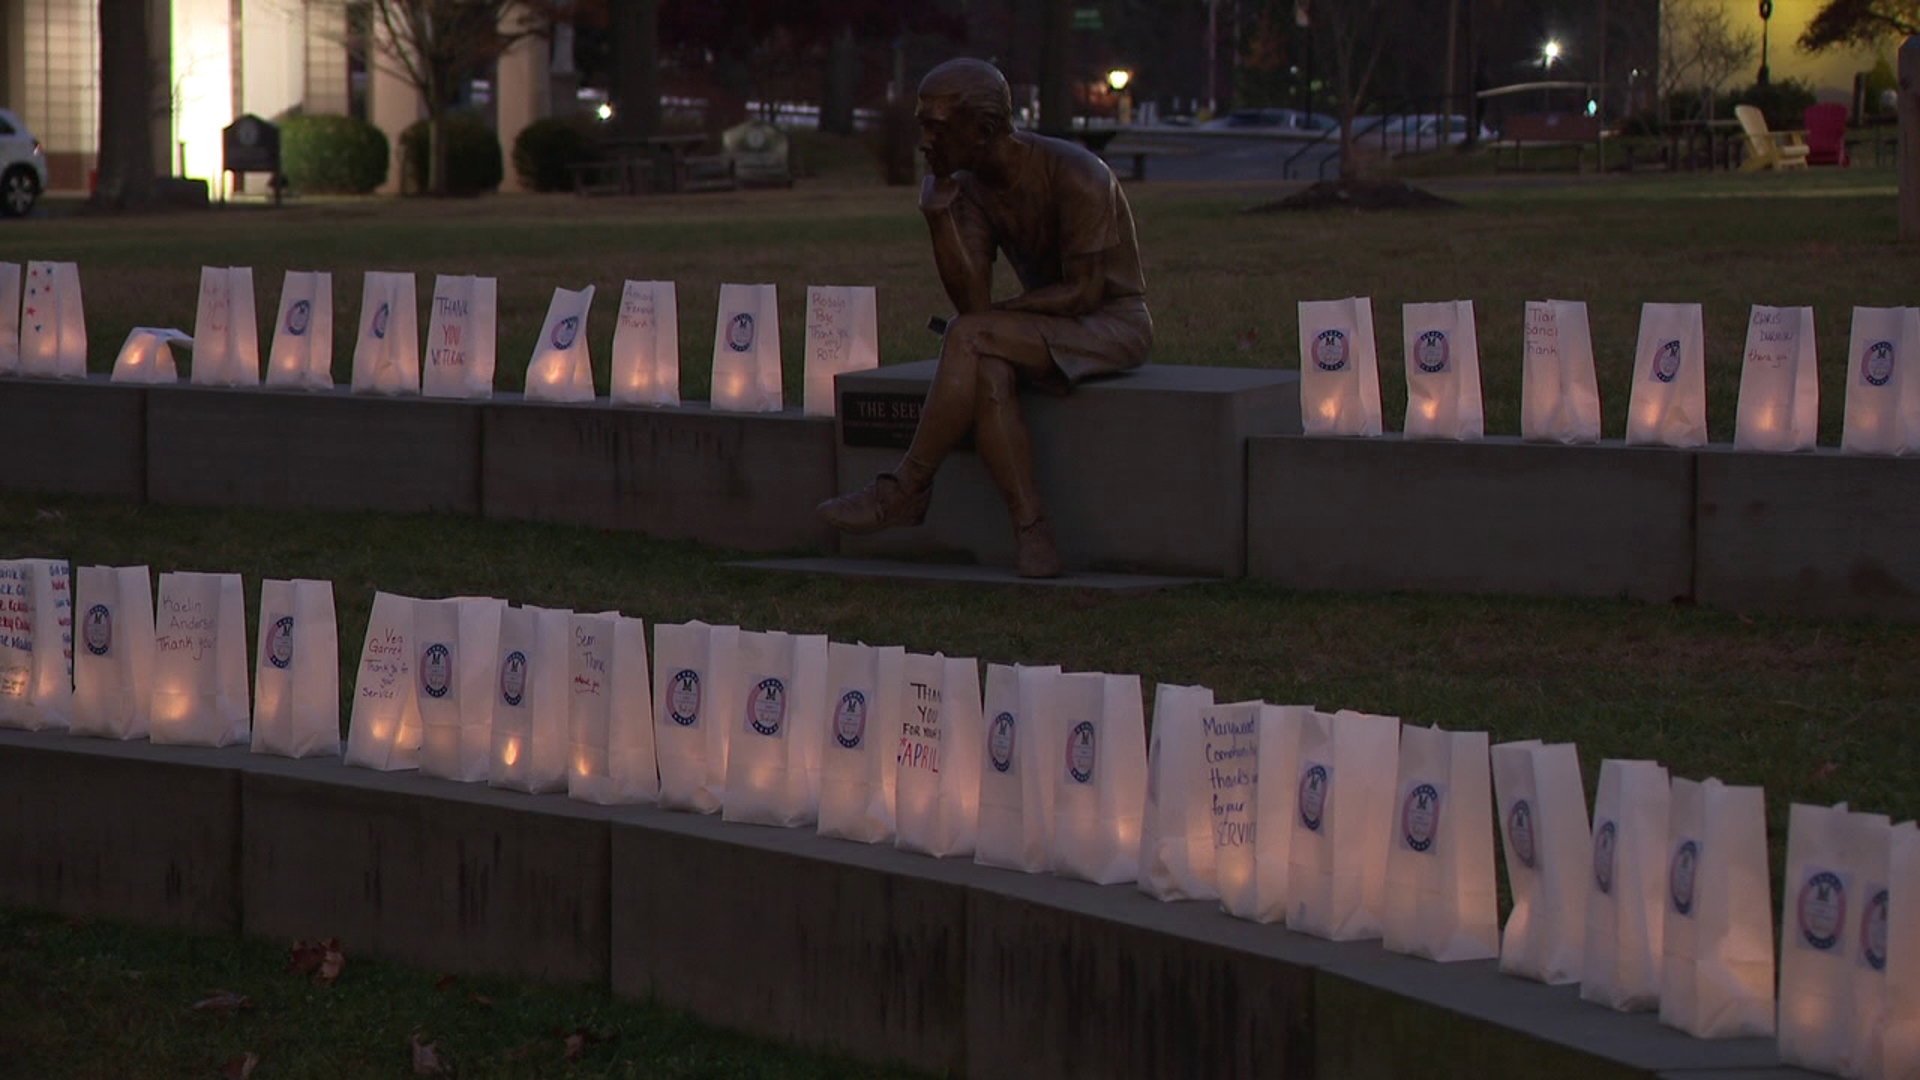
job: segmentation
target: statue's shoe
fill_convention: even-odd
[[[914,526],[924,522],[931,497],[931,487],[916,492],[910,491],[892,473],[881,473],[869,484],[857,491],[829,499],[819,504],[816,510],[825,521],[840,531],[855,535],[864,535],[895,527]]]
[[[1017,531],[1016,573],[1022,578],[1051,578],[1060,576],[1065,568],[1046,518],[1042,517]]]

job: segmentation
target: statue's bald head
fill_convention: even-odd
[[[920,99],[947,99],[954,109],[972,115],[1001,135],[1012,131],[1012,108],[1010,87],[1001,72],[991,64],[977,59],[961,58],[945,62],[932,69],[923,79],[919,87]]]

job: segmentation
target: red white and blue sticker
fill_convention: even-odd
[[[270,665],[279,670],[285,670],[290,667],[293,656],[293,640],[294,618],[289,615],[276,619],[269,629],[267,640],[267,659]]]
[[[1328,329],[1317,335],[1313,344],[1313,362],[1320,371],[1337,372],[1346,369],[1350,353],[1348,337],[1344,331],[1336,329]]]
[[[1617,826],[1613,820],[1602,820],[1595,830],[1593,848],[1593,872],[1596,889],[1603,894],[1610,894],[1614,879],[1617,838]]]
[[[1507,838],[1512,854],[1524,868],[1531,869],[1535,867],[1537,841],[1533,811],[1530,802],[1524,798],[1514,802],[1507,815]]]
[[[1310,831],[1319,832],[1324,824],[1327,805],[1330,794],[1331,774],[1329,767],[1318,763],[1310,762],[1303,768],[1298,787],[1298,811],[1301,824]]]
[[[861,747],[867,722],[868,706],[866,695],[858,689],[849,689],[842,694],[835,711],[833,729],[835,741],[843,749],[856,750]]]
[[[1094,775],[1097,758],[1096,730],[1091,721],[1079,721],[1069,732],[1066,748],[1067,773],[1074,782],[1084,784],[1089,783]]]
[[[450,690],[453,679],[453,654],[447,645],[440,643],[431,643],[423,651],[421,662],[421,688],[431,697],[437,699],[444,698]]]
[[[1414,785],[1404,797],[1401,813],[1401,839],[1407,848],[1417,853],[1430,853],[1434,849],[1439,831],[1441,811],[1441,792],[1435,784],[1421,782]]]
[[[1860,930],[1861,948],[1861,961],[1876,972],[1884,972],[1887,959],[1889,909],[1890,897],[1889,890],[1884,888],[1868,888],[1869,895],[1863,911]]]
[[[1881,340],[1869,344],[1862,356],[1861,371],[1863,383],[1873,387],[1882,387],[1888,384],[1894,373],[1896,365],[1896,349],[1890,341]]]
[[[755,320],[751,313],[741,312],[732,316],[728,322],[725,335],[726,344],[731,351],[743,353],[753,349],[755,337]]]
[[[97,656],[107,655],[112,645],[112,614],[110,608],[103,604],[94,604],[89,608],[84,617],[82,631],[84,644],[90,653]]]
[[[1809,870],[1799,891],[1795,906],[1795,919],[1800,939],[1805,946],[1820,951],[1830,951],[1837,947],[1844,933],[1848,909],[1847,887],[1843,879],[1836,873],[1818,868]]]
[[[783,728],[787,699],[787,690],[782,680],[774,676],[759,680],[749,698],[746,716],[749,727],[753,732],[765,736],[779,736]]]
[[[1004,774],[1009,773],[1013,769],[1016,731],[1016,718],[1012,713],[1003,711],[996,715],[989,725],[987,740],[988,760],[995,771]]]
[[[303,299],[295,302],[289,307],[285,324],[286,333],[290,336],[296,337],[305,336],[310,327],[311,321],[312,305],[310,301]]]
[[[672,676],[668,696],[667,709],[669,717],[677,726],[691,727],[698,723],[702,696],[700,673],[691,669],[681,669]]]
[[[554,349],[564,351],[572,346],[577,338],[581,319],[577,316],[569,316],[560,320],[555,324],[550,340]]]
[[[512,650],[503,658],[501,670],[501,700],[510,707],[519,707],[524,700],[528,671],[528,658],[522,650]]]
[[[1415,363],[1419,371],[1429,374],[1435,374],[1443,372],[1447,369],[1450,356],[1450,347],[1448,337],[1443,331],[1430,330],[1420,334],[1416,340],[1414,350]]]
[[[1691,839],[1686,839],[1677,846],[1670,862],[1669,879],[1669,891],[1673,911],[1679,915],[1689,917],[1693,914],[1700,848],[1697,842]]]
[[[1651,366],[1651,375],[1654,380],[1663,383],[1671,383],[1676,377],[1682,364],[1682,349],[1681,342],[1677,340],[1670,340],[1660,344],[1655,351]]]

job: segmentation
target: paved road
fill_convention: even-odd
[[[1296,180],[1311,181],[1320,178],[1323,161],[1328,175],[1334,173],[1338,146],[1334,139],[1314,143],[1310,137],[1189,132],[1172,129],[1136,129],[1115,139],[1107,148],[1106,156],[1123,176],[1131,165],[1134,151],[1147,152],[1147,178],[1154,182],[1232,182]],[[1287,163],[1292,158],[1290,177]]]

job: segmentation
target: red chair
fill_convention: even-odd
[[[1806,161],[1811,165],[1836,165],[1846,168],[1851,163],[1845,144],[1848,110],[1844,104],[1824,103],[1810,106],[1804,110],[1803,119],[1809,150]]]

